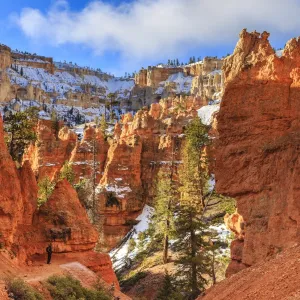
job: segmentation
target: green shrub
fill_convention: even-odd
[[[122,288],[123,291],[127,291],[131,289],[130,288],[136,285],[139,281],[147,276],[147,272],[143,272],[141,271],[136,273],[130,277],[126,279],[121,281],[120,284]]]
[[[32,287],[24,282],[22,279],[18,278],[10,280],[6,282],[8,293],[13,295],[13,299],[22,300],[43,300],[43,298],[41,294]]]
[[[84,300],[111,300],[112,296],[102,287],[98,284],[97,289],[88,289],[82,286],[80,282],[70,276],[57,276],[55,275],[48,278],[46,286],[54,300],[79,300],[77,299]]]

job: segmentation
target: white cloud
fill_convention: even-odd
[[[42,43],[50,43],[56,45],[71,43],[84,45],[94,50],[98,55],[106,51],[119,51],[124,58],[137,60],[145,58],[164,57],[173,53],[181,53],[190,47],[205,46],[213,46],[231,43],[235,41],[240,30],[246,27],[250,30],[267,30],[273,33],[296,33],[300,26],[300,0],[250,0],[246,1],[236,0],[137,0],[129,4],[123,4],[116,7],[102,1],[93,1],[79,12],[70,11],[67,0],[60,0],[45,14],[33,8],[24,8],[16,21],[25,35]]]

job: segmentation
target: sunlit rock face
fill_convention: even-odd
[[[280,55],[273,50],[268,39],[269,35],[266,31],[261,34],[256,32],[250,33],[243,29],[233,55],[225,59],[223,70],[225,81],[225,87],[224,94],[217,120],[219,138],[216,150],[216,186],[218,192],[237,198],[237,211],[244,221],[244,237],[232,245],[233,260],[228,269],[228,274],[232,274],[247,266],[260,262],[284,249],[293,245],[299,240],[299,220],[300,213],[299,200],[299,145],[300,83],[300,43],[299,39],[293,39],[288,42]]]

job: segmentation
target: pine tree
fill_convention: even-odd
[[[206,159],[202,154],[204,148],[209,142],[207,127],[201,123],[200,119],[196,117],[187,127],[185,132],[186,136],[186,140],[182,152],[183,163],[179,173],[179,178],[181,186],[179,189],[180,193],[180,199],[178,208],[176,212],[175,226],[176,234],[176,242],[174,245],[174,249],[178,254],[177,264],[179,265],[178,278],[180,278],[179,283],[185,292],[187,299],[194,299],[203,291],[207,281],[203,275],[210,274],[211,267],[210,256],[210,246],[211,248],[210,238],[211,234],[207,223],[203,220],[202,216],[204,205],[204,190],[206,186],[208,177],[207,174],[207,164]]]
[[[51,195],[54,189],[55,183],[51,181],[49,177],[45,176],[42,180],[39,181],[38,186],[39,187],[38,192],[38,206],[40,206],[45,203],[46,203],[49,198]]]
[[[67,179],[68,182],[73,185],[75,180],[75,174],[73,170],[72,163],[71,163],[68,161],[66,161],[63,166],[60,172],[59,178],[60,180],[65,179]]]
[[[37,137],[34,129],[36,125],[38,117],[38,111],[36,107],[32,107],[22,112],[18,112],[5,116],[5,130],[8,134],[6,140],[10,155],[12,156],[13,160],[18,161],[20,164],[24,152],[26,147],[31,143],[36,141]]]
[[[23,67],[21,67],[20,74],[22,77],[24,74],[24,72]]]
[[[100,129],[104,137],[106,137],[106,131],[108,127],[105,117],[104,113],[101,117],[100,124]]]
[[[54,132],[56,139],[58,139],[58,135],[60,127],[59,122],[58,116],[56,111],[54,110],[52,110],[51,114],[52,128],[54,131]]]
[[[110,100],[110,122],[114,121],[113,120],[113,102],[115,98],[115,94],[114,93],[110,93],[109,92],[108,97]]]
[[[176,61],[176,65],[179,66],[179,61],[177,57]]]
[[[176,290],[176,285],[177,284],[173,283],[172,277],[168,274],[167,270],[164,277],[164,279],[163,284],[157,295],[155,299],[158,300],[183,300],[183,298],[177,288]]]
[[[154,200],[154,208],[155,212],[152,217],[151,222],[154,226],[154,231],[151,238],[162,242],[163,254],[163,262],[168,263],[169,238],[173,235],[174,229],[174,217],[175,201],[176,197],[174,184],[172,176],[173,170],[173,165],[170,170],[167,171],[162,169],[159,172],[157,176],[156,193]]]

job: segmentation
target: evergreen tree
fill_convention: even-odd
[[[36,134],[34,129],[36,125],[38,118],[38,111],[36,107],[32,107],[22,112],[18,112],[5,116],[5,130],[8,134],[6,140],[10,155],[12,156],[13,160],[18,161],[20,164],[24,152],[26,147],[32,142],[36,141]]]
[[[179,66],[179,61],[177,57],[176,61],[176,65]]]
[[[110,93],[109,92],[108,97],[110,100],[110,122],[114,121],[113,120],[113,103],[115,98],[115,94],[114,93]]]
[[[166,275],[165,273],[163,284],[157,295],[155,299],[158,300],[183,300],[183,298],[182,296],[176,287],[176,283],[173,282],[172,278],[168,273],[166,270]]]
[[[24,74],[24,72],[23,67],[21,67],[20,74],[22,77]]]
[[[67,179],[68,182],[73,185],[75,180],[75,174],[73,170],[72,163],[71,163],[68,161],[66,161],[63,166],[60,172],[59,178],[60,180],[65,179]]]
[[[101,117],[100,124],[100,129],[104,137],[106,137],[106,131],[108,127],[105,117],[104,113]]]
[[[177,264],[179,265],[178,277],[179,279],[179,284],[184,292],[187,299],[195,299],[203,291],[207,281],[203,275],[209,275],[211,270],[210,253],[211,246],[210,239],[211,234],[207,224],[202,217],[204,205],[204,190],[206,186],[208,178],[207,173],[207,163],[206,159],[202,154],[204,148],[209,142],[207,127],[201,123],[200,119],[196,117],[187,127],[185,132],[186,136],[186,140],[182,152],[183,163],[179,173],[179,178],[181,186],[179,189],[180,193],[180,199],[178,208],[176,212],[175,226],[176,232],[176,242],[173,247],[178,254]]]
[[[56,139],[58,139],[58,135],[60,127],[59,122],[58,116],[56,111],[54,110],[52,110],[51,114],[52,128],[54,131],[54,133],[56,137]]]
[[[47,202],[53,191],[55,186],[55,183],[51,182],[50,178],[46,176],[43,179],[39,181],[38,186],[39,187],[38,192],[38,206],[40,206],[45,203]]]
[[[163,251],[163,262],[166,263],[168,262],[168,258],[169,242],[170,237],[174,235],[174,213],[176,202],[176,189],[174,185],[173,176],[173,165],[170,170],[167,171],[162,169],[159,172],[157,178],[156,191],[156,195],[154,199],[154,210],[155,212],[151,218],[151,222],[154,226],[153,225],[154,230],[151,237],[153,241],[154,238],[158,241],[162,241]]]

